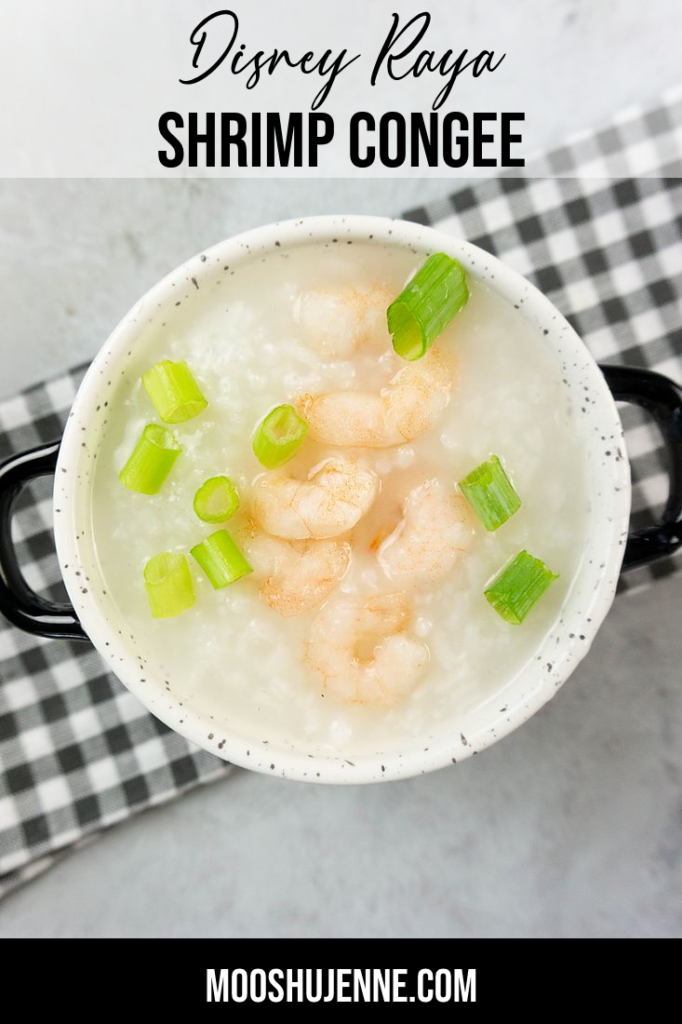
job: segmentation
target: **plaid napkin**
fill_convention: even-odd
[[[655,109],[629,111],[605,130],[577,137],[528,168],[526,175],[483,180],[430,207],[412,211],[406,216],[467,238],[494,253],[534,281],[569,318],[599,360],[651,367],[682,379],[682,91],[667,94]],[[84,643],[35,640],[0,620],[0,896],[45,868],[60,854],[108,826],[229,772],[231,767],[186,742],[149,714],[104,666],[96,652]],[[84,368],[80,368],[0,405],[0,458],[59,436]],[[19,555],[29,584],[51,598],[64,597],[52,546],[49,483],[40,481],[22,496],[15,524]],[[666,480],[660,438],[636,411],[626,406],[623,412],[634,480],[635,525],[649,525],[665,497]],[[681,565],[678,559],[639,571],[639,583],[674,572]]]
[[[507,174],[462,189],[446,199],[408,212],[407,218],[465,238],[497,256],[537,285],[563,312],[599,362],[651,368],[682,383],[682,85],[667,92],[656,107],[625,110],[608,128],[574,136],[559,148],[533,161],[523,175]],[[644,528],[657,522],[668,495],[667,459],[660,434],[641,410],[628,405],[621,408],[633,481],[633,528]],[[623,576],[619,591],[632,589],[679,570],[682,559],[663,560]]]

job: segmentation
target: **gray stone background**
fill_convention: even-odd
[[[678,577],[617,601],[590,655],[556,698],[527,725],[480,757],[434,775],[378,787],[316,788],[242,772],[113,830],[7,899],[0,908],[0,935],[43,936],[596,936],[680,936],[682,930],[682,632],[679,628],[681,584]],[[2,311],[0,397],[93,356],[117,320],[150,285],[183,259],[236,231],[282,217],[327,212],[395,213],[453,190],[453,180],[167,181],[15,181],[0,181],[0,307]],[[679,78],[680,0],[594,2],[553,0],[544,5],[543,39],[564,76],[561,90],[547,90],[546,115],[533,129],[543,146],[558,142],[567,132],[599,123],[626,103],[650,97]],[[574,46],[574,75],[569,77],[566,47]],[[530,29],[520,2],[518,33]],[[598,90],[594,86],[596,60],[604,62]],[[485,0],[491,17],[505,0]],[[582,74],[578,54],[590,62],[591,74]],[[457,36],[466,36],[468,4]]]

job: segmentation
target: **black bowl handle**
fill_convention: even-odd
[[[602,365],[601,369],[615,400],[638,404],[651,415],[662,433],[667,450],[670,485],[668,499],[659,524],[631,533],[628,538],[622,567],[623,571],[638,567],[673,553],[682,545],[682,388],[670,379],[653,371],[637,368]]]
[[[45,637],[88,640],[72,606],[52,603],[33,592],[24,578],[19,567],[11,533],[11,524],[15,499],[26,484],[36,477],[54,474],[56,467],[60,443],[56,442],[13,456],[0,466],[0,612],[13,624],[26,632]]]
[[[635,403],[649,412],[660,429],[666,444],[669,459],[670,491],[660,524],[629,534],[622,567],[625,571],[672,554],[682,546],[682,388],[665,376],[645,369],[602,365],[601,369],[615,400]],[[45,637],[88,640],[72,606],[65,604],[53,604],[33,592],[26,582],[19,567],[11,535],[11,525],[14,501],[23,487],[34,478],[55,473],[60,443],[54,442],[9,458],[0,468],[0,612],[11,622],[26,632]]]

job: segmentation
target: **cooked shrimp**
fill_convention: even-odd
[[[407,365],[396,374],[387,386],[378,393],[346,390],[303,396],[299,399],[299,411],[309,424],[311,438],[329,444],[352,447],[382,448],[402,444],[424,433],[433,427],[449,402],[453,381],[452,368],[443,356],[432,350],[420,360]]]
[[[319,677],[327,690],[342,700],[356,703],[386,705],[397,703],[413,690],[428,663],[429,651],[424,643],[404,632],[411,616],[411,605],[406,593],[396,592],[363,599],[348,598],[330,602],[319,612],[313,623],[306,651],[306,662]]]
[[[284,617],[297,615],[317,607],[341,581],[346,573],[350,562],[350,543],[336,540],[316,540],[293,542],[264,534],[253,529],[243,545],[248,559],[254,570],[254,578],[263,580],[259,594],[270,607]]]
[[[265,532],[288,539],[324,539],[338,536],[350,530],[369,509],[377,495],[378,483],[376,475],[370,470],[362,468],[354,462],[336,455],[325,460],[312,469],[304,482],[281,471],[268,473],[256,480],[253,489],[253,515]]]
[[[296,299],[294,314],[303,331],[307,344],[326,357],[336,359],[347,359],[362,345],[373,342],[390,343],[387,325],[387,309],[395,296],[384,286],[375,286],[366,291],[350,288],[335,290],[312,290],[304,292]]]
[[[403,503],[403,518],[396,528],[379,546],[377,556],[380,565],[389,578],[403,585],[432,584],[450,571],[459,555],[469,547],[473,535],[471,519],[465,499],[460,494],[450,493],[435,479],[429,479],[412,489]]]

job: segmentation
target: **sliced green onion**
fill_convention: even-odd
[[[120,482],[131,491],[148,495],[154,495],[159,491],[175,462],[183,449],[169,430],[156,424],[148,424],[144,429],[132,453],[119,475]]]
[[[493,454],[490,460],[480,465],[459,482],[459,487],[470,505],[487,530],[491,532],[496,530],[515,514],[521,506],[521,501],[506,473],[499,458]]]
[[[253,452],[264,467],[270,469],[277,468],[291,459],[300,447],[308,430],[308,424],[296,412],[292,406],[284,404],[277,407],[267,414],[256,430],[253,442]]]
[[[218,530],[209,536],[201,543],[193,547],[190,552],[208,578],[214,589],[221,589],[253,571],[243,554],[227,530]]]
[[[232,480],[225,476],[216,476],[205,481],[195,494],[193,505],[195,513],[201,521],[212,523],[221,523],[231,518],[239,507],[240,503],[238,492]]]
[[[415,274],[401,293],[390,305],[387,312],[388,329],[393,337],[393,346],[398,355],[410,361],[421,358],[467,301],[469,296],[464,269],[459,261],[443,253],[437,253],[430,256]]]
[[[195,593],[186,557],[182,553],[164,552],[152,558],[146,565],[144,569],[145,586],[153,618],[164,618],[175,617],[195,604]]]
[[[484,591],[484,595],[493,608],[506,622],[517,625],[521,623],[553,582],[559,577],[554,573],[539,559],[535,558],[524,550],[519,553],[492,581]]]
[[[194,417],[204,410],[208,404],[186,362],[174,362],[165,360],[156,364],[142,376],[142,382],[161,420],[167,423],[177,423],[186,421]]]

